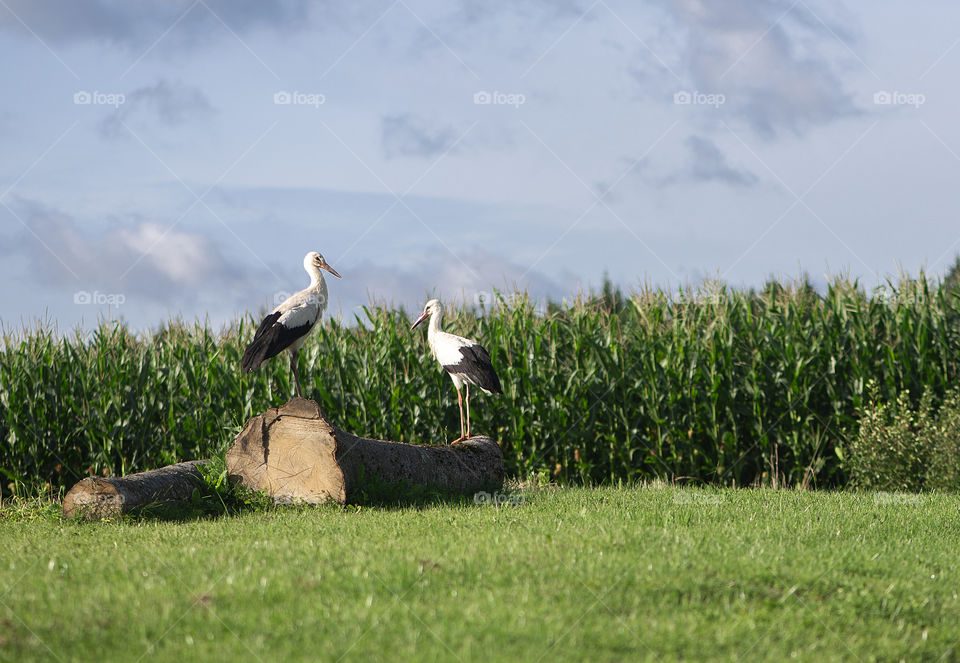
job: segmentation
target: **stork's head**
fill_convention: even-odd
[[[442,305],[438,299],[432,299],[426,302],[423,312],[420,316],[414,323],[411,328],[412,329],[418,326],[423,321],[435,313],[439,314],[442,313]]]
[[[320,253],[314,251],[307,253],[304,259],[304,267],[308,273],[312,273],[318,268],[327,271],[337,278],[342,278],[334,268],[328,264]]]

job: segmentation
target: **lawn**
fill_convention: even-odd
[[[59,520],[53,506],[6,505],[0,513],[0,659],[12,661],[261,660],[265,661],[436,660],[453,661],[786,660],[869,660],[951,661],[960,659],[960,496],[647,487],[623,488],[551,488],[514,493],[500,507],[471,501],[404,507],[254,509],[234,516],[171,521],[145,517],[95,524]]]

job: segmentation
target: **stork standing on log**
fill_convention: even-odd
[[[301,397],[301,391],[297,367],[297,354],[326,308],[328,296],[326,284],[321,270],[325,270],[340,279],[338,272],[326,262],[322,255],[316,252],[310,252],[304,257],[303,265],[311,279],[309,287],[292,295],[269,313],[262,321],[251,344],[246,348],[241,361],[242,370],[248,372],[254,371],[265,361],[286,350],[290,353],[290,365],[296,382],[296,396]]]
[[[457,391],[460,410],[461,436],[454,443],[470,438],[469,386],[473,384],[488,394],[502,394],[501,385],[488,353],[477,341],[454,335],[441,330],[442,306],[439,300],[431,299],[426,304],[423,312],[410,329],[415,328],[429,316],[428,342],[433,355],[450,376]],[[466,384],[466,427],[464,427],[464,413],[461,389]]]

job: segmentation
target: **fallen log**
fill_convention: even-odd
[[[315,503],[330,501],[344,504],[358,501],[366,482],[417,485],[446,492],[467,494],[500,489],[504,478],[504,462],[500,446],[489,437],[475,436],[454,445],[418,445],[363,438],[335,428],[321,413],[316,402],[295,397],[279,408],[272,408],[249,420],[226,454],[227,471],[231,479],[272,496],[275,500]]]
[[[504,478],[504,460],[499,445],[489,437],[475,436],[453,445],[418,445],[363,438],[335,428],[321,413],[316,402],[296,397],[279,408],[272,408],[249,420],[226,454],[227,471],[231,479],[273,497],[276,501],[317,503],[331,501],[343,504],[357,501],[369,483],[417,485],[450,493],[470,494],[501,489]],[[90,519],[114,517],[156,502],[188,501],[203,479],[197,466],[206,462],[199,459],[122,477],[86,477],[73,486],[63,499],[63,516],[70,517],[77,515]]]
[[[190,499],[194,488],[202,484],[203,480],[197,465],[207,462],[194,460],[122,477],[110,477],[106,478],[88,477],[76,483],[64,497],[62,509],[65,517],[79,516],[89,519],[98,519],[118,516],[143,506],[158,502],[186,501]]]

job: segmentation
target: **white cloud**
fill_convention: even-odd
[[[753,0],[728,0],[724,2],[707,2],[700,0],[663,0],[662,4],[685,33],[680,55],[685,72],[700,93],[725,95],[726,100],[722,112],[744,120],[755,132],[770,138],[785,130],[799,134],[811,127],[859,113],[851,95],[840,80],[831,56],[841,45],[807,5],[787,2],[757,2]]]
[[[216,244],[203,234],[170,227],[170,223],[139,219],[112,222],[98,232],[83,232],[75,219],[66,214],[25,202],[22,217],[30,230],[25,229],[9,244],[16,248],[9,251],[27,259],[32,277],[42,284],[135,293],[155,301],[184,304],[195,300],[198,294],[228,290],[233,294],[254,282],[259,274],[226,259]]]
[[[225,271],[223,263],[219,264],[218,256],[211,262],[211,248],[206,238],[199,235],[168,229],[155,222],[143,221],[128,229],[120,229],[117,233],[118,242],[132,254],[145,256],[155,269],[173,284],[189,286],[195,286]]]
[[[544,300],[548,298],[560,299],[571,294],[578,284],[576,278],[566,274],[558,281],[536,271],[529,272],[522,266],[477,247],[456,256],[440,246],[432,246],[412,257],[409,266],[387,266],[366,260],[342,270],[343,280],[330,285],[332,299],[343,302],[344,312],[369,301],[402,306],[409,311],[418,310],[428,297],[438,297],[450,302],[464,302],[471,305],[478,304],[480,300],[489,301],[495,289],[501,292],[527,291],[534,299]]]

